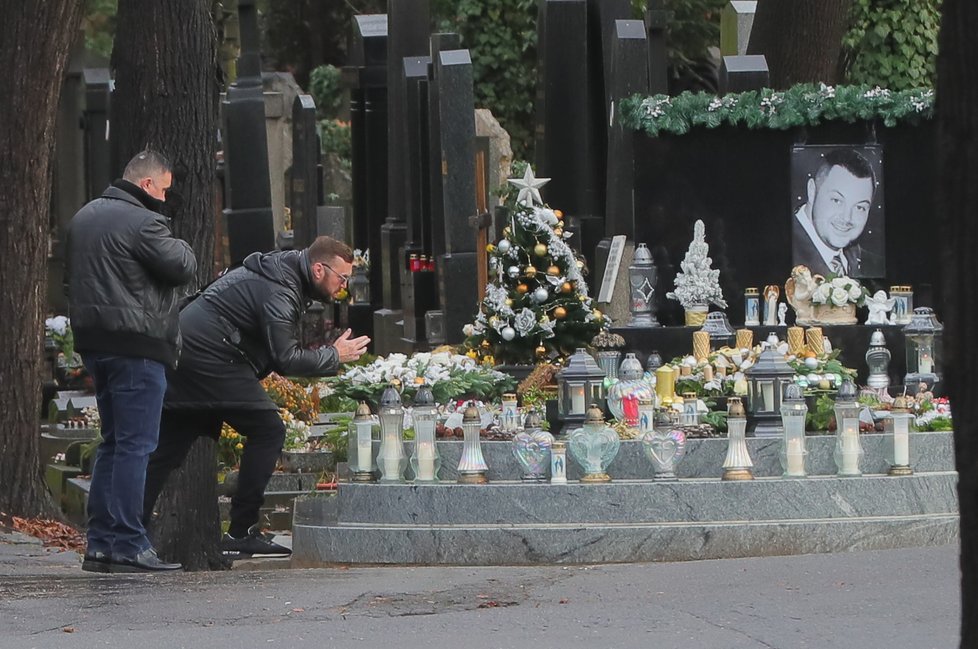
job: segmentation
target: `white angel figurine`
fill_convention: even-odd
[[[878,290],[876,293],[865,298],[865,303],[869,311],[865,324],[870,325],[878,325],[889,324],[888,316],[886,315],[894,308],[895,298],[890,298],[884,290]]]

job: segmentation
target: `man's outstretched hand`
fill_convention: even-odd
[[[355,361],[365,352],[370,340],[369,336],[362,336],[355,338],[350,338],[352,332],[351,329],[346,329],[333,343],[333,347],[337,350],[340,363],[345,363]]]

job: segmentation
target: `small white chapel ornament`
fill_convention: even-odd
[[[516,178],[507,179],[509,183],[520,189],[517,198],[518,203],[530,206],[543,203],[539,190],[544,185],[549,182],[550,178],[535,178],[532,168],[528,163],[522,179]]]

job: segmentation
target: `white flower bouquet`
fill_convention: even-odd
[[[849,304],[862,305],[867,294],[867,290],[862,286],[858,280],[845,276],[833,276],[823,277],[816,275],[815,279],[816,287],[812,294],[811,300],[813,304],[827,304],[837,307],[843,307]]]

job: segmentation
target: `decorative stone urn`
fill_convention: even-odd
[[[812,324],[823,325],[852,325],[857,323],[856,312],[856,304],[849,303],[840,307],[830,304],[814,304],[814,310]]]

